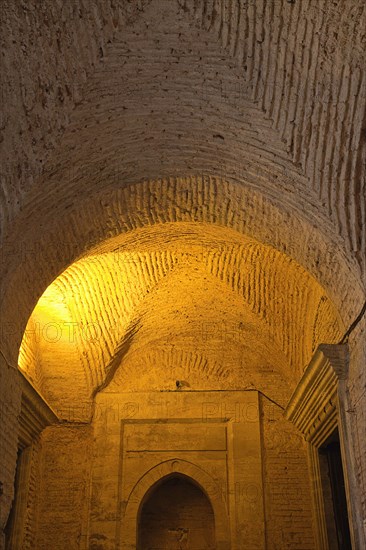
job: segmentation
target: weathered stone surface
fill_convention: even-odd
[[[86,548],[88,536],[89,475],[92,468],[103,477],[102,454],[111,465],[120,434],[109,435],[91,456],[91,431],[86,422],[103,429],[105,416],[135,415],[136,402],[129,398],[118,412],[100,407],[96,398],[104,388],[114,394],[173,390],[177,379],[182,391],[255,390],[261,392],[262,419],[263,479],[273,485],[263,491],[267,548],[313,547],[304,450],[291,426],[279,417],[267,419],[266,398],[284,407],[318,344],[350,341],[347,414],[361,528],[366,532],[365,317],[348,333],[366,298],[366,274],[365,6],[362,0],[337,1],[125,0],[5,2],[1,3],[2,72],[0,135],[1,158],[0,367],[1,422],[0,463],[1,478],[0,531],[5,527],[13,497],[21,392],[16,372],[18,364],[66,424],[48,429],[35,451],[24,539],[30,548]],[[108,548],[110,518],[102,516],[93,541],[95,549]],[[106,500],[117,498],[115,479],[104,486]],[[62,478],[76,489],[63,493]],[[92,505],[102,497],[96,482]],[[296,502],[296,486],[302,494],[303,507]],[[46,490],[48,485],[62,495],[61,500]],[[284,453],[281,433],[290,441]],[[47,465],[44,481],[39,475]],[[74,510],[84,504],[81,515]]]

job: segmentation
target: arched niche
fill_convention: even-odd
[[[156,483],[147,493],[141,504],[138,516],[137,537],[137,549],[142,550],[146,548],[169,548],[173,550],[195,548],[200,548],[204,550],[215,550],[215,520],[212,506],[206,494],[194,480],[184,475],[178,474],[171,474]]]
[[[136,483],[129,496],[122,514],[122,523],[120,537],[120,550],[130,550],[138,548],[137,544],[139,525],[139,521],[144,505],[157,488],[170,479],[178,478],[187,480],[201,491],[212,507],[215,529],[215,550],[230,550],[230,535],[227,506],[224,490],[207,472],[190,462],[178,459],[173,459],[161,463],[152,468]]]
[[[363,291],[353,268],[345,258],[344,253],[337,243],[295,212],[279,208],[261,194],[242,185],[217,178],[189,177],[145,182],[90,197],[62,218],[60,223],[50,222],[49,228],[40,235],[26,233],[22,224],[22,233],[14,233],[22,244],[23,254],[14,254],[12,243],[6,243],[4,249],[4,260],[3,288],[7,290],[2,298],[4,328],[2,335],[3,347],[11,363],[16,363],[23,334],[28,320],[39,298],[54,279],[77,260],[99,250],[107,242],[140,227],[148,229],[152,226],[178,222],[177,229],[183,223],[190,221],[223,227],[227,227],[287,254],[313,276],[327,292],[342,316],[342,321],[347,325],[353,317]],[[188,192],[189,197],[205,197],[210,209],[203,204],[190,211],[184,198]],[[337,268],[337,279],[335,284],[334,273]],[[143,205],[150,205],[147,213]],[[323,251],[328,251],[325,262]],[[276,231],[270,230],[275,225]],[[164,196],[162,201],[156,199]],[[304,238],[298,239],[300,233]]]

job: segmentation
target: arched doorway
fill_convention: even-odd
[[[201,489],[186,476],[177,474],[166,478],[161,482],[155,485],[147,494],[140,509],[138,524],[138,550],[212,550],[216,548],[215,541],[215,528],[214,513],[210,501]]]

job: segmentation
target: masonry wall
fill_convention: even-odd
[[[159,401],[159,394],[141,394],[142,402],[138,405],[138,397],[126,394],[122,402],[114,393],[112,401],[105,396],[96,409],[93,426],[65,426],[47,428],[41,437],[42,451],[39,466],[39,495],[35,521],[31,530],[37,529],[34,547],[40,550],[80,549],[111,550],[116,546],[116,528],[121,530],[121,540],[126,540],[127,530],[137,530],[138,516],[124,524],[123,513],[128,515],[130,492],[151,469],[170,460],[173,466],[182,460],[194,464],[205,471],[211,480],[209,484],[211,503],[224,507],[231,518],[232,545],[241,550],[245,540],[254,548],[273,550],[312,550],[314,546],[310,499],[310,485],[304,444],[294,428],[282,416],[282,410],[264,397],[260,398],[261,416],[256,418],[253,403],[243,408],[239,405],[240,394],[236,393],[237,399],[218,401],[214,393],[197,393],[198,408],[189,404],[178,392],[163,410],[167,400]],[[193,522],[192,515],[207,514],[207,523],[211,522],[209,510],[197,493],[191,495],[197,505],[188,502],[189,490],[183,489],[180,496],[183,524],[178,524],[171,505],[171,531],[163,536],[173,539],[168,544],[175,544],[177,529],[189,524],[192,532],[199,528]],[[221,428],[217,421],[231,415],[228,450],[219,450]],[[197,418],[197,410],[201,416],[201,424],[193,422],[185,433],[185,421],[173,420],[178,416]],[[251,433],[260,433],[259,454],[252,438]],[[264,539],[259,543],[258,533],[265,525]],[[241,402],[246,403],[245,393],[253,396],[254,392],[242,392]],[[192,436],[200,426],[200,436],[196,441]],[[210,536],[206,533],[207,545],[201,548],[210,548]],[[157,508],[151,500],[150,512]],[[147,421],[149,406],[152,419]],[[235,517],[241,519],[235,528]],[[196,531],[200,540],[205,535]],[[125,428],[121,433],[121,419]],[[239,422],[243,414],[245,423]],[[187,441],[181,436],[187,433]],[[158,466],[164,474],[164,466]],[[142,488],[141,498],[146,496]],[[263,524],[259,516],[263,513]],[[223,519],[216,516],[216,522]],[[250,522],[246,521],[252,515]]]
[[[183,0],[150,3],[142,1],[46,2],[3,2],[1,7],[4,43],[8,55],[2,57],[4,115],[0,123],[2,149],[1,216],[5,244],[1,254],[1,299],[2,311],[0,373],[1,419],[0,467],[3,487],[0,512],[1,529],[5,524],[11,506],[16,457],[20,392],[15,369],[22,333],[33,306],[48,284],[75,258],[95,245],[97,220],[107,230],[103,237],[110,237],[117,226],[112,218],[122,219],[122,204],[99,200],[112,180],[116,186],[173,174],[230,174],[244,187],[257,189],[283,209],[287,230],[281,234],[278,218],[269,215],[261,202],[252,201],[256,218],[263,229],[262,240],[286,251],[323,283],[349,326],[362,307],[360,296],[365,290],[365,204],[364,197],[365,165],[365,54],[363,30],[366,11],[363,0],[323,2],[309,0],[302,2],[214,2]],[[366,505],[365,500],[365,333],[364,322],[351,336],[350,402],[349,417],[357,498],[363,507],[360,532],[365,532]],[[150,110],[149,96],[152,88],[162,107],[146,119],[140,116],[140,128],[126,106],[123,91],[137,96],[136,105]],[[129,72],[122,68],[126,58],[124,49],[121,60],[114,55],[125,44],[130,45]],[[196,57],[183,57],[181,35],[189,47],[195,47]],[[198,67],[196,60],[201,51],[216,62]],[[178,58],[183,60],[183,72],[168,72],[165,65],[176,67]],[[81,197],[92,201],[84,205],[88,214],[80,223]],[[336,256],[326,237],[340,245],[342,253]],[[122,166],[129,178],[115,181]],[[191,114],[197,104],[203,105],[199,118]],[[202,218],[194,205],[190,208],[196,221]],[[145,62],[144,80],[139,79],[142,58]],[[132,24],[141,15],[140,28],[131,30]],[[154,32],[146,43],[143,39],[148,28]],[[168,96],[160,84],[166,80],[169,84]],[[125,227],[136,227],[133,214]],[[118,58],[120,71],[108,62]],[[206,87],[202,66],[209,71]],[[151,61],[140,53],[153,51]],[[199,102],[192,82],[198,82]],[[237,159],[249,159],[242,168]],[[151,208],[145,218],[155,218]],[[201,220],[217,220],[216,214]],[[148,223],[141,214],[140,225]],[[101,98],[108,99],[100,109]],[[165,53],[158,68],[161,51]],[[113,82],[116,92],[110,96]],[[111,115],[111,125],[104,122]],[[102,132],[100,122],[107,124]],[[153,40],[159,47],[151,48]]]
[[[2,530],[6,523],[14,495],[14,481],[18,442],[18,416],[20,412],[21,392],[20,380],[17,372],[6,364],[2,356],[0,356],[0,466],[2,489],[2,494],[0,498],[0,549],[4,541]]]
[[[246,540],[253,550],[263,548],[263,530],[264,524],[262,499],[252,499],[248,491],[252,487],[262,493],[260,432],[257,392],[231,392],[181,391],[124,393],[116,390],[112,383],[105,392],[98,394],[96,401],[96,415],[94,421],[94,452],[89,543],[91,547],[100,550],[119,545],[122,550],[136,548],[136,530],[139,506],[153,483],[175,472],[186,475],[203,488],[210,500],[215,513],[215,528],[217,548],[225,550],[231,542],[233,548],[241,548],[242,541]]]
[[[349,340],[350,354],[349,375],[347,385],[347,404],[345,412],[345,419],[349,433],[348,446],[348,450],[354,475],[349,481],[352,490],[353,498],[351,505],[353,509],[352,514],[355,527],[357,530],[358,544],[362,547],[366,546],[366,425],[366,318],[364,317],[351,335]]]
[[[86,548],[86,532],[88,519],[90,470],[92,461],[91,434],[90,426],[63,426],[47,428],[42,435],[42,447],[41,472],[38,514],[38,529],[35,547],[39,550],[73,550]]]
[[[40,490],[40,485],[42,477],[41,466],[42,446],[40,440],[37,439],[31,446],[24,449],[18,459],[18,467],[23,470],[20,482],[17,486],[16,501],[20,508],[21,520],[23,529],[16,529],[15,535],[15,539],[13,543],[14,548],[20,548],[23,550],[31,550],[36,548],[36,543],[38,528],[38,514]]]
[[[263,469],[265,489],[264,495],[266,523],[266,538],[267,550],[279,550],[292,549],[311,550],[315,549],[315,543],[312,519],[312,509],[306,445],[301,435],[294,426],[283,418],[281,410],[263,397],[261,401],[263,449]]]

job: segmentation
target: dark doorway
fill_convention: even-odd
[[[184,476],[175,476],[168,478],[153,489],[147,496],[140,510],[138,536],[138,550],[215,550],[214,517],[212,507],[207,497],[200,488]]]
[[[6,525],[4,529],[5,539],[5,550],[11,550],[16,547],[15,540],[16,535],[15,531],[17,514],[19,507],[19,502],[21,498],[20,483],[20,479],[22,459],[22,451],[18,449],[14,487],[14,497],[11,509]]]
[[[325,516],[327,529],[329,548],[333,550],[352,550],[350,535],[345,486],[344,475],[343,471],[339,436],[338,429],[331,436],[319,449],[319,458],[324,502]]]

